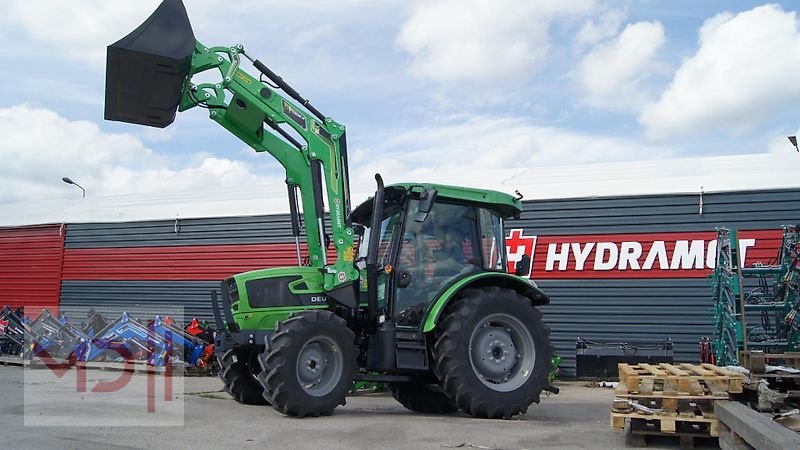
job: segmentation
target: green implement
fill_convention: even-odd
[[[800,258],[800,227],[784,226],[781,244],[778,254],[771,262],[745,266],[741,253],[737,231],[733,229],[717,228],[716,257],[715,267],[711,276],[714,304],[712,311],[714,322],[714,337],[712,342],[714,363],[718,365],[740,365],[742,352],[756,351],[772,355],[773,360],[780,360],[780,354],[800,351],[800,272],[798,265]]]

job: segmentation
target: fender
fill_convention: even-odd
[[[433,330],[436,325],[440,315],[451,299],[456,297],[459,292],[464,289],[491,286],[499,286],[515,290],[520,294],[530,299],[532,306],[537,306],[549,304],[549,296],[542,291],[536,286],[524,278],[505,273],[493,272],[484,272],[463,278],[452,285],[443,292],[435,301],[429,311],[423,327],[423,332],[426,333]]]

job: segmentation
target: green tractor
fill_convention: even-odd
[[[137,30],[108,47],[105,119],[165,128],[174,121],[176,112],[196,107],[207,108],[209,117],[257,151],[269,153],[285,168],[290,212],[298,266],[238,273],[224,280],[211,299],[218,330],[216,350],[226,391],[241,404],[270,404],[282,414],[297,417],[328,415],[344,400],[354,381],[384,382],[404,407],[421,413],[444,413],[460,410],[475,417],[506,418],[525,412],[544,390],[558,392],[548,381],[552,352],[548,330],[537,307],[549,303],[548,297],[528,278],[530,259],[519,261],[514,275],[507,273],[504,221],[522,213],[521,198],[499,192],[425,183],[404,183],[385,186],[378,174],[375,196],[351,209],[345,126],[324,115],[259,60],[253,60],[241,45],[209,48],[196,41],[184,6],[180,0],[165,0]],[[241,67],[246,59],[261,75],[254,77]],[[216,81],[194,84],[201,72],[207,80],[214,73]]]

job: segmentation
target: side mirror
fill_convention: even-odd
[[[530,255],[524,254],[517,263],[515,267],[515,276],[526,276],[530,273],[531,263]]]
[[[435,201],[438,195],[438,191],[435,189],[428,189],[420,200],[418,211],[415,218],[415,221],[420,223],[425,221],[432,208]]]
[[[396,284],[398,288],[406,288],[411,284],[412,280],[412,276],[410,272],[404,270],[397,272]]]

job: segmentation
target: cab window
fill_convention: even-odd
[[[488,270],[505,271],[506,266],[505,261],[503,225],[502,220],[497,214],[489,210],[481,208],[479,211],[481,235],[481,249],[482,253],[483,267]]]

